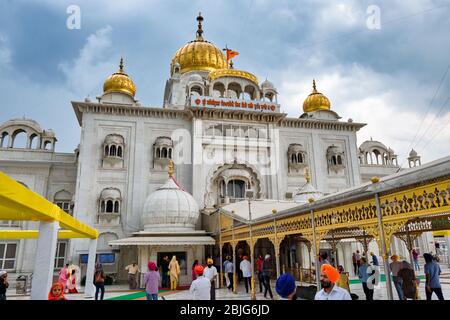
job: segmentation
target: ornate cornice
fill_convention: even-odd
[[[178,119],[184,119],[188,120],[191,118],[191,114],[186,110],[171,109],[158,107],[144,107],[132,105],[126,105],[112,104],[100,103],[80,102],[72,101],[72,105],[76,114],[80,127],[82,124],[82,112],[118,115],[146,117],[155,118]]]
[[[322,130],[345,131],[357,131],[367,124],[362,123],[348,122],[344,122],[324,120],[293,118],[284,118],[278,125],[282,128],[295,128],[318,129]]]

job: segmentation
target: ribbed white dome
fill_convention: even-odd
[[[191,231],[195,229],[195,225],[199,216],[199,207],[192,195],[187,192],[182,190],[175,182],[173,178],[169,178],[166,183],[148,196],[144,205],[143,215],[141,219],[144,226],[144,231]]]

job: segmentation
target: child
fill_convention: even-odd
[[[48,300],[67,300],[64,296],[64,288],[62,284],[58,282],[53,284],[48,295]]]

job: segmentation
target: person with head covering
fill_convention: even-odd
[[[295,300],[296,298],[296,286],[294,277],[289,273],[284,273],[277,279],[275,288],[278,295],[281,297],[280,300]]]
[[[172,290],[176,290],[179,278],[180,272],[180,267],[175,255],[173,255],[172,259],[169,264],[168,269],[169,267],[170,283],[170,289]]]
[[[148,271],[144,276],[144,282],[147,300],[158,300],[158,292],[160,281],[160,275],[157,269],[156,263],[155,263],[151,261],[149,262],[148,263]]]
[[[211,281],[204,276],[204,267],[200,264],[194,267],[194,272],[196,272],[197,276],[197,278],[192,282],[189,290],[193,300],[210,300],[211,294]]]
[[[209,279],[211,283],[210,292],[210,300],[215,300],[215,287],[216,281],[215,281],[218,274],[216,267],[213,264],[213,259],[208,257],[207,262],[207,266],[203,271],[205,278]]]
[[[320,281],[322,289],[318,292],[317,292],[315,296],[315,300],[352,300],[350,295],[348,291],[336,285],[340,277],[339,271],[332,266],[328,264],[322,264],[320,272]]]
[[[54,283],[51,288],[48,295],[48,300],[67,300],[64,295],[64,286],[59,282],[55,283]]]
[[[403,292],[402,290],[401,279],[398,278],[398,272],[402,267],[403,266],[399,259],[398,255],[392,255],[391,258],[392,262],[389,265],[390,272],[392,273],[392,279],[399,298],[399,300],[404,300]]]
[[[197,276],[197,275],[194,269],[195,269],[196,266],[199,265],[199,261],[197,260],[195,260],[192,266],[192,274],[191,272],[192,277],[192,281],[196,280]]]
[[[94,278],[94,282],[96,289],[95,296],[95,300],[98,300],[98,293],[101,292],[100,296],[100,300],[103,300],[105,291],[104,283],[106,278],[104,273],[102,264],[100,263],[96,263],[95,268]]]
[[[252,267],[247,256],[244,256],[243,259],[240,264],[240,269],[242,272],[243,277],[246,291],[246,293],[249,293],[249,284],[251,288]]]
[[[67,262],[64,267],[59,271],[59,277],[58,282],[61,283],[63,287],[63,291],[65,292],[70,274],[69,273],[69,265]]]
[[[427,300],[431,300],[433,291],[436,294],[439,300],[444,300],[441,286],[439,278],[441,271],[439,264],[434,260],[432,255],[426,252],[423,256],[426,263],[424,267],[426,278],[425,288],[426,296]]]
[[[345,272],[343,267],[344,266],[340,265],[338,267],[339,274],[339,278],[337,283],[335,284],[338,286],[346,290],[350,293],[349,281],[349,277],[347,272]]]
[[[264,283],[263,275],[262,275],[264,259],[263,259],[262,255],[259,255],[257,260],[256,263],[256,271],[258,278],[260,293],[264,292],[263,291],[263,281]]]
[[[6,291],[9,286],[9,284],[7,280],[7,273],[5,270],[1,270],[0,273],[0,300],[6,300]]]
[[[265,289],[264,293],[264,297],[267,298],[267,293],[269,292],[270,297],[273,301],[273,295],[271,289],[270,280],[274,269],[273,262],[272,262],[270,254],[266,254],[265,257],[263,264],[263,272],[262,270],[263,276],[263,282]]]
[[[67,285],[68,289],[68,293],[78,293],[78,291],[76,288],[76,270],[74,269],[69,269],[70,277],[69,277]]]
[[[397,276],[400,280],[402,288],[403,296],[404,300],[407,300],[407,298],[416,300],[417,296],[417,280],[414,272],[412,267],[407,261],[403,261],[402,264],[402,268],[398,271]]]
[[[363,289],[366,296],[366,300],[371,301],[373,301],[373,298],[374,290],[372,285],[368,286],[367,282],[369,279],[370,275],[372,275],[375,271],[367,263],[367,259],[363,256],[361,259],[358,275],[362,283]]]

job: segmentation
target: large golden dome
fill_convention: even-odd
[[[198,23],[198,27],[196,39],[188,43],[179,49],[177,51],[172,59],[171,66],[171,74],[173,74],[173,67],[175,63],[181,64],[180,73],[184,73],[190,71],[197,70],[212,71],[218,69],[223,69],[227,68],[227,61],[224,53],[212,43],[204,40],[202,34],[203,34],[202,25],[203,18],[200,13],[197,19]]]
[[[330,110],[331,105],[329,100],[326,96],[321,93],[317,91],[316,87],[315,80],[313,80],[313,90],[311,94],[306,98],[303,104],[303,111],[306,112],[312,112],[320,110]]]
[[[134,98],[136,91],[136,87],[131,78],[124,72],[123,65],[123,58],[121,58],[119,67],[118,71],[114,73],[105,80],[103,87],[104,94],[115,92],[124,93],[129,95]]]

